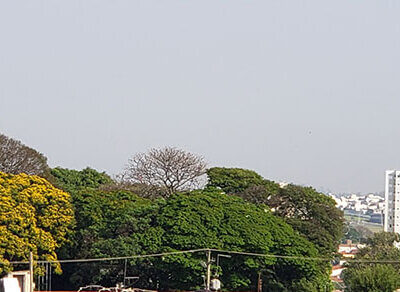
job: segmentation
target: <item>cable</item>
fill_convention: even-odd
[[[211,251],[218,252],[228,253],[233,254],[244,255],[262,257],[280,258],[285,259],[296,259],[307,260],[326,261],[331,261],[332,259],[327,258],[315,257],[311,257],[293,256],[275,255],[267,254],[263,254],[246,252],[230,251],[214,249],[210,249]]]
[[[225,250],[215,249],[201,248],[203,249],[195,249],[183,251],[179,251],[159,253],[153,254],[116,257],[93,258],[85,259],[69,259],[54,261],[50,261],[40,260],[35,262],[40,264],[47,263],[79,263],[92,262],[107,261],[122,260],[142,258],[158,257],[167,256],[190,253],[203,252],[208,251],[225,253],[249,256],[264,257],[286,259],[302,260],[313,261],[332,261],[332,258],[314,257],[295,256],[264,254],[248,252],[234,251],[229,251]],[[400,263],[400,260],[364,260],[346,259],[345,261],[348,263]],[[10,264],[29,264],[29,261],[11,261]]]
[[[192,249],[194,250],[181,251],[169,252],[153,254],[141,255],[130,256],[118,257],[98,258],[82,259],[70,259],[54,261],[50,261],[40,260],[34,262],[38,263],[73,263],[86,262],[107,261],[117,260],[128,259],[142,258],[155,257],[159,257],[171,255],[190,253],[192,253],[210,250],[208,249]],[[29,264],[29,262],[27,261],[14,261],[9,263],[13,264]]]

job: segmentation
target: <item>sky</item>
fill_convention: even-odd
[[[400,168],[400,1],[341,1],[197,0],[142,0],[34,0],[0,1],[0,132],[21,141],[46,155],[50,165],[78,169],[89,166],[114,175],[120,173],[131,156],[154,147],[173,146],[204,156],[210,166],[238,167],[252,169],[269,179],[307,185],[334,192],[381,192],[384,187],[384,170]]]

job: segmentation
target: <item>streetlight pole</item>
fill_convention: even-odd
[[[206,283],[206,290],[209,291],[210,289],[211,272],[211,250],[208,250],[207,253],[207,274],[206,278],[207,276]]]

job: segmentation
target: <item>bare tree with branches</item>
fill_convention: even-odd
[[[166,192],[166,197],[178,191],[190,190],[198,186],[201,182],[201,177],[205,174],[207,165],[203,157],[172,147],[166,147],[159,149],[152,149],[145,153],[139,153],[135,155],[129,160],[122,177],[132,183],[137,183],[164,188]]]
[[[43,176],[47,173],[49,168],[47,164],[47,159],[44,155],[14,139],[8,137],[0,133],[0,171],[13,174],[25,173],[31,175],[38,175]]]

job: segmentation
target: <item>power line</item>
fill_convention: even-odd
[[[129,256],[119,257],[106,257],[100,258],[78,259],[74,259],[56,260],[52,261],[40,260],[34,262],[38,263],[73,263],[86,262],[107,261],[119,260],[128,259],[142,258],[157,257],[168,256],[173,255],[189,253],[192,253],[210,250],[208,249],[194,249],[192,250],[181,251],[167,252],[154,254],[140,255]],[[30,262],[26,261],[12,261],[11,264],[27,264]]]
[[[278,258],[287,259],[295,259],[306,260],[325,261],[330,261],[333,260],[329,258],[313,257],[293,256],[278,255],[266,254],[255,253],[247,252],[234,251],[230,251],[215,249],[211,249],[211,251],[218,252],[228,253],[233,254],[244,255],[262,257]]]
[[[215,249],[202,248],[200,249],[195,249],[183,251],[178,251],[159,253],[142,255],[138,255],[119,257],[106,257],[100,258],[78,259],[67,259],[61,260],[53,261],[39,260],[34,262],[39,263],[79,263],[94,262],[109,261],[122,260],[144,258],[159,257],[190,253],[205,252],[207,251],[224,253],[248,256],[265,257],[271,258],[288,259],[298,260],[315,261],[332,261],[332,258],[316,257],[293,256],[283,255],[266,254],[247,252],[238,251],[234,251]],[[367,260],[345,259],[347,263],[386,263],[391,264],[400,263],[400,260]],[[11,261],[10,264],[29,264],[29,261]]]

